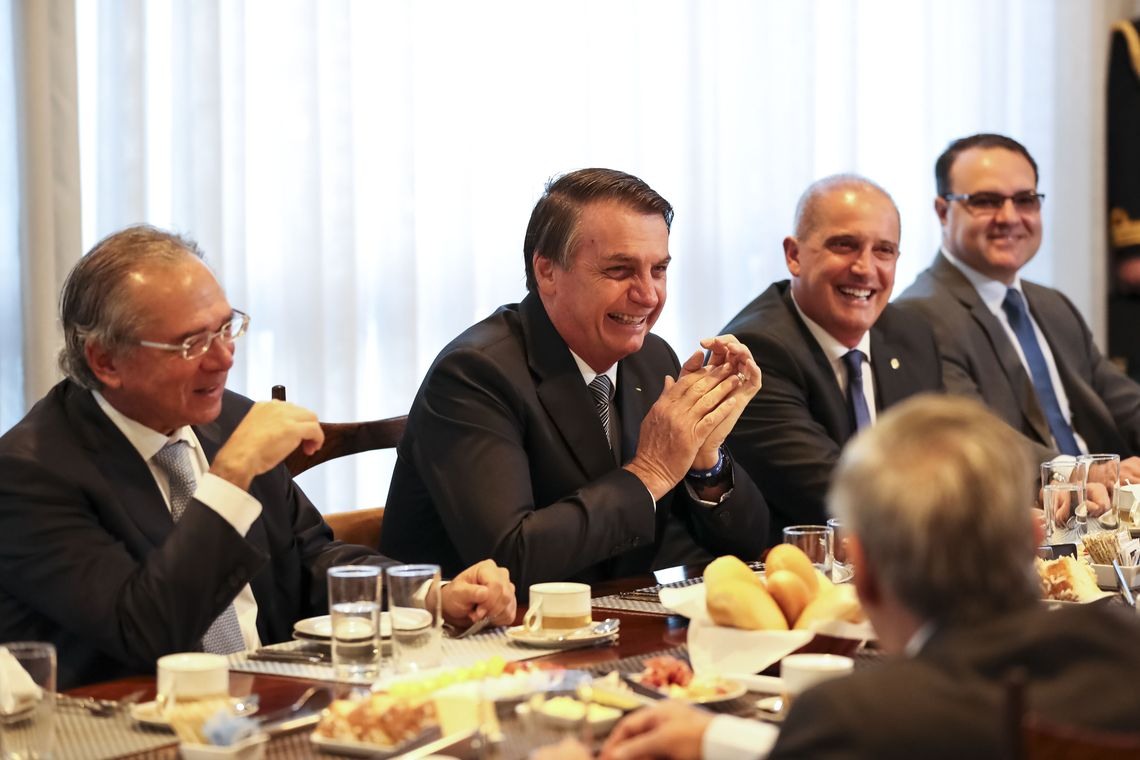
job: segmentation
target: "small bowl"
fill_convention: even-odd
[[[265,754],[269,737],[264,733],[259,733],[232,745],[225,746],[191,743],[183,743],[179,745],[181,756],[184,760],[261,760]]]

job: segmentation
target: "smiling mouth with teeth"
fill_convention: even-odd
[[[869,299],[874,291],[869,289],[845,287],[841,286],[837,289],[843,294],[852,297],[862,299]]]
[[[633,326],[643,324],[646,320],[645,316],[636,317],[617,313],[611,313],[607,316],[615,321],[625,325]]]

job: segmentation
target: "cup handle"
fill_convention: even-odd
[[[529,607],[523,621],[523,626],[526,631],[533,632],[540,630],[542,624],[541,599],[533,605]]]

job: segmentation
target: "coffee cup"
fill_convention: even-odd
[[[157,700],[160,707],[168,707],[176,702],[181,704],[229,697],[229,678],[227,657],[221,655],[201,652],[188,652],[163,656],[157,660]]]
[[[529,591],[529,606],[523,622],[524,628],[529,632],[548,631],[568,631],[589,625],[592,620],[590,585],[570,582],[549,582],[530,585]]]
[[[784,685],[783,702],[783,713],[787,711],[798,695],[809,688],[824,681],[850,674],[854,668],[854,661],[849,657],[827,654],[804,653],[787,655],[781,662],[781,679]]]

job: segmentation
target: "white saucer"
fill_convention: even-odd
[[[616,639],[621,630],[615,629],[600,633],[594,632],[590,626],[565,632],[529,631],[522,626],[515,626],[507,629],[506,633],[509,639],[517,643],[538,648],[551,649],[564,649],[581,647],[605,642]]]
[[[323,615],[300,620],[295,623],[293,631],[295,638],[299,638],[324,641],[330,641],[332,628],[330,615]],[[380,616],[380,631],[382,639],[391,637],[391,623],[388,611],[381,611]]]
[[[131,718],[138,723],[155,728],[164,728],[169,729],[170,725],[160,711],[155,700],[131,705],[129,709]],[[247,707],[240,712],[243,717],[255,714],[258,710],[258,706],[250,702]],[[235,704],[243,702],[242,698],[233,697],[230,701]]]

